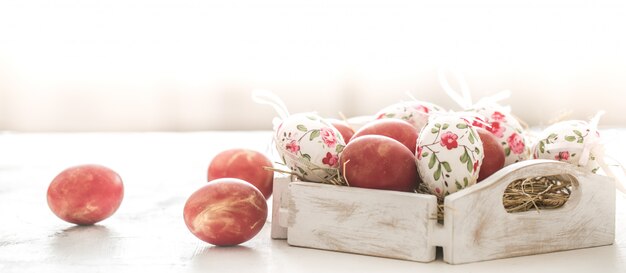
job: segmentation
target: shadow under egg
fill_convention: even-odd
[[[238,266],[229,262],[235,260],[239,261],[248,265],[260,265],[264,263],[263,256],[261,252],[253,248],[241,245],[224,247],[222,246],[212,246],[208,245],[203,247],[198,247],[192,257],[192,266],[195,270],[202,271],[207,271],[222,272],[230,267],[234,270],[233,272],[237,271]]]
[[[99,225],[91,225],[89,226],[73,226],[62,230],[50,235],[50,258],[55,260],[62,259],[74,261],[82,261],[88,263],[94,262],[95,263],[112,258],[115,254],[118,247],[118,243],[119,239],[112,236],[113,232],[107,227]]]

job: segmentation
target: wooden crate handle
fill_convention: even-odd
[[[505,191],[509,184],[519,179],[547,176],[568,176],[572,178],[572,191],[568,200],[563,207],[557,210],[570,210],[574,207],[578,206],[583,188],[579,182],[579,178],[590,174],[581,168],[568,163],[552,160],[529,160],[510,165],[495,173],[483,181],[456,194],[446,197],[446,203],[454,202],[460,199],[479,194],[487,204],[492,205],[491,209],[502,215],[506,215],[510,214],[505,209],[502,200]]]
[[[571,164],[550,160],[528,160],[508,166],[480,183],[465,190],[448,196],[445,200],[444,224],[439,231],[444,251],[444,260],[450,263],[461,263],[541,253],[611,244],[614,239],[615,195],[614,180],[608,177],[594,174]],[[554,210],[530,211],[518,213],[508,213],[504,208],[502,200],[505,189],[513,181],[524,178],[555,175],[564,175],[573,177],[574,186],[569,199],[563,207]]]

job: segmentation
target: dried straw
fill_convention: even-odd
[[[503,200],[503,204],[507,212],[514,213],[528,211],[534,209],[538,211],[545,209],[555,209],[564,205],[568,200],[572,190],[573,184],[571,179],[565,179],[555,176],[549,176],[547,177],[535,177],[517,180],[509,184],[504,193]]]
[[[443,223],[444,215],[444,209],[443,198],[438,197],[437,200],[438,205],[437,210],[436,220],[440,223]],[[417,193],[433,195],[435,195],[426,185],[426,184],[422,182],[421,181],[415,191]]]
[[[338,171],[337,175],[332,178],[331,179],[320,182],[320,183],[324,184],[328,184],[340,186],[349,186],[349,185],[344,178]],[[294,172],[287,170],[278,168],[268,167],[264,167],[265,170],[269,170],[278,173],[290,175],[297,177],[301,181],[305,181],[295,172]],[[282,165],[282,163],[278,163],[276,164]],[[315,169],[310,169],[313,170],[317,170]]]
[[[555,209],[564,205],[568,200],[572,190],[573,184],[572,179],[565,179],[560,176],[543,176],[516,180],[509,184],[505,190],[502,200],[505,210],[509,213],[516,213],[534,210],[538,212],[545,209]],[[437,219],[439,223],[443,223],[443,218],[445,209],[442,198],[438,198],[438,204]],[[416,190],[417,193],[428,194],[432,194],[431,190],[423,183],[420,184]]]

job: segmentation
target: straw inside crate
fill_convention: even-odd
[[[508,213],[513,213],[527,211],[533,209],[539,210],[544,209],[555,209],[564,205],[568,200],[572,190],[573,184],[573,179],[563,176],[549,176],[545,177],[536,177],[516,180],[510,184],[505,191],[503,198],[503,204]]]
[[[546,209],[554,209],[562,207],[570,197],[575,181],[572,177],[564,175],[555,175],[551,176],[546,176],[532,177],[516,180],[510,183],[505,190],[502,199],[503,206],[508,213],[515,213],[524,212],[532,210],[539,212]],[[343,186],[350,186],[344,177],[339,174],[329,180],[321,183]],[[438,198],[438,206],[437,219],[439,223],[443,223],[445,207],[443,203],[443,198]],[[420,183],[415,192],[434,195],[424,183]],[[298,176],[292,172],[271,168],[265,168],[281,173]]]
[[[548,176],[532,177],[516,180],[510,183],[505,190],[502,199],[503,206],[508,213],[515,213],[524,212],[532,210],[539,212],[546,209],[555,209],[561,207],[566,203],[570,196],[574,185],[574,179],[568,176],[554,175],[556,176]],[[438,222],[443,223],[445,207],[442,198],[438,198],[438,209],[437,218]],[[420,184],[416,190],[417,193],[432,194],[431,190],[423,183]]]

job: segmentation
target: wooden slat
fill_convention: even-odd
[[[291,245],[315,248],[424,262],[432,261],[435,257],[435,248],[428,243],[429,233],[435,220],[437,203],[434,196],[411,193],[345,187],[303,182],[292,182],[290,188],[288,243]]]
[[[288,190],[288,186],[291,181],[291,176],[282,176],[274,179],[273,185],[272,204],[271,236],[272,239],[287,239],[287,225],[281,225],[281,212],[285,213],[284,212],[288,210],[287,206],[288,202],[287,202],[289,194]]]

